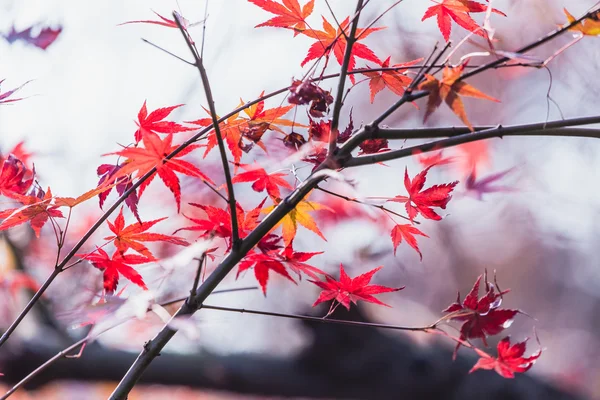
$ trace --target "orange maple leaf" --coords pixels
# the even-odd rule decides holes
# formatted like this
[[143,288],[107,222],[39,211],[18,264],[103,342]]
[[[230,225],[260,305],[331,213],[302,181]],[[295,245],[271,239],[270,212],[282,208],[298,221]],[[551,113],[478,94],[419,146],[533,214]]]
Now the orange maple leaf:
[[5,230],[23,223],[29,222],[37,237],[39,238],[41,229],[49,218],[63,218],[62,212],[59,210],[57,205],[52,205],[52,194],[49,186],[42,199],[34,195],[31,196],[14,194],[13,198],[25,205],[22,207],[0,211],[0,219],[4,219],[0,225],[0,231]]
[[[598,12],[592,16],[585,19],[581,22],[568,29],[570,30],[579,32],[584,35],[592,36],[596,36],[600,35],[600,14]],[[569,24],[575,22],[576,18],[568,12],[565,7],[563,10],[567,18]]]
[[[405,89],[413,80],[404,73],[408,70],[406,69],[399,69],[397,70],[391,70],[375,72],[364,72],[361,73],[369,78],[370,98],[371,103],[373,103],[375,96],[386,87],[399,96],[400,96],[404,93]],[[411,66],[423,60],[423,57],[415,60],[407,62],[408,63],[395,64],[392,67],[398,68]],[[391,56],[381,63],[381,68],[388,68]]]
[[[442,2],[428,8],[423,16],[421,22],[427,19],[436,16],[438,26],[445,40],[448,41],[451,33],[451,19],[460,26],[467,30],[483,37],[487,37],[486,31],[484,30],[471,18],[469,13],[487,12],[487,6],[472,0],[442,0]],[[496,9],[492,9],[492,12],[506,17],[504,13]]]
[[140,223],[136,222],[125,227],[125,220],[123,214],[123,208],[121,207],[119,215],[115,219],[114,223],[107,221],[109,228],[115,234],[104,238],[104,240],[112,240],[118,251],[124,253],[130,248],[144,256],[154,259],[154,257],[148,248],[142,242],[150,242],[161,241],[183,246],[190,245],[183,238],[156,233],[145,232],[157,223],[166,219],[166,217],[155,220]]
[[500,102],[499,100],[485,94],[463,81],[458,81],[466,65],[466,62],[457,67],[445,67],[443,73],[443,77],[441,81],[437,80],[433,75],[426,74],[426,80],[419,85],[419,90],[425,90],[429,92],[429,97],[426,111],[423,122],[426,122],[427,118],[440,106],[443,100],[450,108],[465,124],[473,132],[473,128],[466,115],[463,102],[458,95],[489,100],[496,102]]
[[172,140],[173,134],[169,133],[163,140],[154,132],[149,131],[141,137],[144,147],[132,147],[126,148],[118,152],[111,153],[127,158],[118,171],[112,178],[115,181],[122,176],[126,176],[135,172],[137,179],[156,167],[156,172],[140,185],[139,196],[140,199],[145,189],[151,182],[156,174],[157,174],[174,195],[177,205],[178,213],[180,209],[181,192],[179,180],[175,173],[176,172],[182,173],[189,176],[197,177],[212,184],[215,184],[193,164],[178,158],[188,154],[199,147],[201,145],[191,145],[187,147],[171,159],[166,159],[166,156],[175,150],[179,145],[172,145]]
[[[295,105],[278,107],[264,110],[264,100],[251,106],[244,110],[247,118],[241,117],[238,112],[219,124],[220,131],[234,159],[234,164],[239,164],[244,150],[249,151],[248,146],[245,146],[242,140],[244,138],[257,145],[266,152],[266,148],[261,140],[264,133],[268,130],[273,130],[284,133],[277,125],[306,127],[306,125],[299,124],[281,117],[289,112]],[[216,133],[213,129],[208,133],[204,158],[218,143]],[[204,127],[212,125],[212,118],[202,118],[188,123]],[[242,99],[239,106],[245,103]]]
[[252,3],[266,11],[276,15],[276,16],[267,21],[255,26],[258,27],[280,27],[294,30],[294,36],[302,32],[306,29],[306,18],[312,14],[314,7],[314,0],[310,0],[301,8],[298,0],[283,0],[283,5],[271,0],[248,0]]
[[[347,44],[346,36],[349,35],[349,16],[340,25],[343,29],[343,34],[341,29],[335,29],[323,16],[323,27],[324,31],[316,30],[306,30],[302,33],[318,41],[309,48],[307,55],[300,65],[303,66],[308,62],[323,56],[328,56],[332,50],[335,57],[339,64],[342,65],[345,51]],[[361,43],[355,42],[352,49],[348,70],[355,70],[356,61],[356,57],[361,58],[381,65],[381,62],[371,49]],[[376,27],[378,28],[357,29],[356,36],[361,40],[365,38],[372,33],[386,28],[384,27]],[[356,83],[353,75],[348,76],[352,83]]]

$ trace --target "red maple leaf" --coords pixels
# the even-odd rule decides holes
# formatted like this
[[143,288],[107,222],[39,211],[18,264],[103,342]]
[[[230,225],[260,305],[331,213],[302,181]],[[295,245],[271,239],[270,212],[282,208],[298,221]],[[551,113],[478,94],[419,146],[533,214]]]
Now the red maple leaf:
[[[12,154],[16,158],[20,160],[28,169],[32,169],[32,164],[30,159],[35,153],[30,152],[25,149],[25,141],[21,141],[15,145],[7,154]],[[4,157],[0,153],[0,163],[4,161]]]
[[28,169],[23,162],[11,154],[10,154],[6,160],[0,162],[0,195],[4,195],[8,197],[12,197],[16,194],[24,196],[33,183],[34,177],[34,172]]
[[391,232],[391,236],[394,247],[394,255],[396,255],[397,248],[403,239],[419,254],[421,261],[422,259],[422,254],[418,247],[417,240],[414,235],[420,235],[426,237],[430,237],[425,234],[415,227],[409,224],[404,224],[402,225],[398,224],[394,226]]
[[[324,31],[310,29],[303,32],[305,35],[318,40],[309,49],[307,55],[300,65],[303,66],[310,61],[324,56],[328,56],[332,51],[339,64],[342,65],[347,42],[346,38],[349,34],[349,16],[339,25],[344,28],[336,30],[323,16],[323,27]],[[358,57],[381,65],[381,62],[371,49],[359,42],[355,42],[352,49],[348,70],[355,70],[356,59]],[[386,28],[384,27],[376,27],[378,28],[357,29],[356,36],[361,40],[365,38],[372,33]],[[355,84],[355,77],[351,74],[349,77],[352,83]]]
[[268,174],[262,167],[240,164],[241,167],[247,171],[237,175],[232,179],[232,183],[250,182],[254,182],[251,188],[257,192],[263,192],[265,189],[270,197],[277,199],[281,198],[280,187],[292,190],[293,188],[284,178],[287,174],[278,172]]
[[62,31],[62,26],[55,29],[48,27],[44,27],[40,29],[37,35],[33,35],[32,32],[34,27],[32,26],[21,31],[17,31],[13,25],[10,31],[8,34],[2,35],[9,44],[19,40],[39,48],[45,50],[55,41]]
[[[464,321],[460,330],[461,334],[460,339],[462,340],[474,338],[481,338],[487,347],[487,336],[498,334],[512,323],[513,319],[519,311],[510,309],[499,309],[503,295],[510,291],[506,290],[500,292],[496,292],[496,287],[487,281],[487,273],[485,279],[485,288],[486,292],[483,297],[478,298],[478,294],[482,275],[478,277],[472,289],[461,303],[459,292],[456,301],[443,311],[453,313],[452,320]],[[457,351],[461,344],[460,343],[456,347]]]
[[510,337],[505,337],[498,343],[497,348],[498,356],[495,358],[478,349],[475,350],[481,357],[468,373],[471,373],[479,369],[491,370],[493,369],[500,375],[505,378],[514,378],[515,373],[522,373],[529,370],[541,355],[541,349],[529,357],[523,357],[526,350],[526,346],[527,338],[525,341],[516,343],[511,346]]
[[135,139],[136,143],[140,141],[145,134],[149,132],[167,134],[172,133],[170,134],[194,130],[194,128],[185,127],[177,123],[170,121],[162,121],[174,110],[182,106],[183,104],[167,107],[157,109],[148,114],[146,104],[145,100],[138,114],[138,121],[136,121],[138,128],[135,133]]
[[190,162],[179,159],[179,158],[188,154],[199,147],[201,145],[190,145],[180,152],[174,157],[166,160],[166,156],[175,150],[179,145],[172,145],[172,141],[173,133],[169,133],[163,140],[155,132],[147,132],[142,136],[142,140],[144,147],[128,147],[118,152],[110,153],[128,158],[112,178],[115,179],[135,173],[137,178],[141,177],[155,167],[157,171],[139,186],[139,197],[141,197],[145,189],[157,174],[174,195],[176,201],[178,213],[180,209],[181,193],[179,180],[175,173],[178,172],[190,176],[199,178],[214,185],[214,183],[194,165]]
[[[421,22],[436,15],[438,26],[445,40],[448,41],[451,33],[451,20],[454,20],[457,24],[465,29],[483,37],[487,37],[486,32],[470,17],[469,13],[473,13],[486,12],[488,6],[471,0],[442,0],[442,2],[428,8],[423,16]],[[497,9],[492,9],[492,12],[505,16],[507,16]]]
[[49,218],[63,218],[62,212],[58,210],[56,205],[51,205],[52,195],[50,187],[45,194],[42,190],[37,194],[41,197],[34,195],[16,195],[10,196],[24,205],[20,208],[16,208],[0,211],[0,219],[4,219],[0,225],[0,231],[5,230],[23,223],[29,222],[37,237],[39,238],[41,229]]
[[380,270],[382,266],[376,268],[366,273],[354,278],[350,278],[345,272],[342,264],[340,264],[340,280],[338,281],[330,275],[325,275],[326,281],[310,281],[323,289],[318,298],[313,305],[313,307],[323,302],[334,300],[349,310],[351,302],[355,304],[360,300],[390,307],[373,296],[377,294],[402,290],[405,287],[394,288],[378,285],[369,285],[374,274]]
[[157,233],[145,232],[157,223],[166,219],[166,217],[151,221],[134,223],[125,227],[125,220],[123,216],[123,208],[121,207],[119,215],[115,219],[114,223],[107,221],[110,229],[115,235],[105,237],[104,240],[112,240],[118,251],[124,253],[130,248],[148,258],[155,259],[150,251],[142,242],[153,242],[160,241],[182,246],[186,246],[190,244],[182,238]]
[[278,255],[284,263],[297,274],[299,279],[301,279],[301,272],[314,279],[319,279],[318,275],[327,275],[321,270],[313,266],[306,264],[306,261],[317,255],[324,253],[322,252],[298,252],[293,249],[292,243],[291,243],[283,249]]
[[426,168],[412,179],[410,179],[406,167],[405,172],[404,184],[409,196],[403,196],[399,195],[387,200],[405,204],[408,215],[411,221],[420,213],[425,218],[435,220],[441,220],[441,217],[431,208],[438,207],[445,209],[451,198],[450,194],[458,183],[458,181],[440,185],[435,185],[423,191],[427,173],[433,165]]
[[274,258],[270,255],[261,253],[250,253],[240,262],[236,278],[243,272],[253,267],[254,269],[255,276],[260,285],[265,296],[266,294],[267,285],[269,274],[269,269],[285,277],[295,283],[292,277],[288,273],[286,269],[279,259]]
[[314,4],[314,0],[310,0],[301,8],[298,0],[283,0],[283,5],[271,0],[248,0],[252,3],[266,11],[276,15],[276,17],[270,18],[272,19],[255,26],[258,27],[280,27],[294,30],[294,36],[306,29],[306,19],[313,12]]
[[435,165],[446,165],[454,162],[456,157],[443,157],[443,150],[438,150],[440,151],[434,152],[422,153],[421,151],[417,150],[412,153],[417,159],[417,160],[424,168],[429,167]]
[[155,259],[133,254],[122,254],[119,250],[115,250],[111,258],[102,248],[97,248],[96,252],[88,254],[78,254],[78,256],[89,261],[95,267],[103,271],[103,285],[106,292],[110,294],[116,290],[120,276],[122,276],[146,291],[148,289],[145,284],[142,277],[130,264],[138,265],[154,261]]
[[[369,78],[370,98],[372,104],[376,95],[377,94],[386,87],[399,96],[400,96],[404,93],[405,89],[413,80],[404,73],[408,70],[400,67],[409,67],[423,60],[422,58],[405,63],[395,64],[391,67],[398,68],[397,70],[391,70],[372,72],[363,72],[362,74]],[[388,68],[391,56],[390,56],[379,65],[383,68]]]
[[[224,209],[208,205],[204,205],[195,203],[188,203],[192,206],[202,209],[206,214],[207,218],[205,219],[190,217],[184,214],[185,217],[197,225],[178,229],[175,233],[182,230],[195,231],[203,232],[201,237],[212,235],[226,239],[228,243],[228,250],[230,250],[232,245],[232,222],[229,208]],[[243,238],[258,225],[258,217],[259,217],[266,198],[256,207],[246,213],[241,206],[237,203],[236,214],[238,223],[239,237]]]
[[[3,93],[0,93],[0,104],[2,104],[19,101],[24,99],[25,98],[20,98],[8,99],[8,96],[9,97],[26,85],[26,84],[30,82],[31,81],[27,81],[20,86],[16,88]],[[3,80],[0,80],[0,86],[5,80],[6,79],[1,79]]]

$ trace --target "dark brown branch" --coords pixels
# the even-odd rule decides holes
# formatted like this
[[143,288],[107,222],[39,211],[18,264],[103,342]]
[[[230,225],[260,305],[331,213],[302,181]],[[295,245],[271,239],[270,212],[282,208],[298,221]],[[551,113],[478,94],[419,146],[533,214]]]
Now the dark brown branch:
[[505,128],[499,127],[472,133],[461,134],[450,138],[431,142],[403,149],[364,156],[354,157],[349,160],[345,163],[345,167],[353,167],[378,163],[408,157],[420,152],[424,153],[462,144],[496,137],[513,136],[546,136],[600,138],[600,129],[572,128],[554,128],[538,130],[528,130],[518,126]]

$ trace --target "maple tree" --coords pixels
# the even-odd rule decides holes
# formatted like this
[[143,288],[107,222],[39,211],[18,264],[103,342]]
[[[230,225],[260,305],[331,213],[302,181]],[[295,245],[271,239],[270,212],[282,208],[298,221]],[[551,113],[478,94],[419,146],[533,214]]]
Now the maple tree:
[[[86,266],[98,284],[91,306],[106,304],[113,299],[139,301],[144,291],[143,312],[168,313],[160,333],[146,344],[143,351],[110,398],[125,398],[143,372],[172,337],[182,319],[206,307],[205,300],[236,267],[235,278],[255,280],[265,298],[275,285],[293,284],[318,289],[312,307],[331,302],[328,313],[317,307],[325,324],[339,305],[348,310],[361,302],[390,307],[384,301],[403,289],[391,273],[383,285],[370,283],[382,268],[373,256],[353,262],[354,277],[350,278],[341,262],[337,280],[318,246],[341,240],[328,228],[359,220],[380,230],[385,253],[404,260],[428,260],[418,244],[426,237],[432,245],[439,241],[432,226],[446,223],[442,211],[453,206],[458,191],[478,198],[516,191],[508,184],[499,184],[514,168],[484,174],[493,154],[488,139],[507,136],[542,135],[599,137],[593,129],[567,130],[573,126],[600,123],[600,116],[508,126],[475,126],[468,120],[463,97],[500,102],[467,82],[472,76],[499,68],[541,68],[539,63],[516,65],[513,60],[569,31],[581,37],[598,35],[598,9],[592,9],[577,18],[564,9],[567,22],[548,35],[512,52],[503,52],[493,40],[492,15],[510,18],[490,4],[467,0],[440,0],[426,9],[422,22],[435,17],[442,39],[450,41],[452,21],[467,31],[465,37],[482,42],[486,55],[470,53],[458,59],[454,50],[448,55],[449,44],[429,52],[420,49],[415,59],[391,64],[398,56],[384,52],[371,34],[384,35],[382,18],[401,1],[365,22],[365,10],[374,5],[357,0],[355,12],[344,18],[314,15],[316,0],[247,0],[268,19],[255,26],[293,30],[293,40],[313,40],[306,55],[295,60],[302,70],[287,86],[245,102],[221,116],[217,112],[203,53],[192,37],[194,24],[175,11],[171,19],[153,11],[160,20],[131,20],[119,25],[142,23],[179,30],[195,61],[187,63],[199,72],[206,101],[193,121],[176,121],[183,103],[149,110],[145,99],[135,118],[135,131],[121,148],[104,154],[114,159],[96,168],[99,183],[79,196],[54,196],[50,188],[43,190],[30,154],[22,142],[0,156],[0,195],[6,200],[0,207],[0,232],[31,228],[38,241],[55,239],[56,255],[51,274],[42,285],[24,272],[0,279],[11,288],[28,287],[36,294],[1,337],[1,347],[51,284],[67,269]],[[499,339],[496,358],[476,346],[506,331],[522,311],[500,306],[508,291],[489,281],[486,273],[478,277],[468,294],[447,306],[439,320],[429,325],[396,329],[443,334],[457,343],[454,356],[462,345],[481,357],[471,370],[494,370],[506,379],[530,369],[542,351],[525,358],[526,341],[511,345],[509,336]],[[416,105],[406,112],[427,122],[444,101],[465,127],[433,128],[391,128],[383,122],[406,103]],[[157,299],[168,290],[161,286],[168,276],[183,274],[179,264],[194,265],[192,285],[174,289],[189,293],[174,315],[158,308]],[[386,197],[366,195],[349,168],[366,165],[397,171]],[[9,42],[24,41],[45,51],[58,37],[63,28],[16,31],[1,35]],[[360,108],[369,106],[383,90],[398,97],[371,122],[363,122]],[[98,218],[81,217],[87,229],[76,241],[70,239],[76,214],[97,199],[102,213]],[[0,105],[26,106],[25,98],[13,97],[26,83],[0,94]],[[349,107],[359,83],[368,82],[369,99],[359,107]],[[172,194],[143,196],[157,175]],[[390,162],[414,156],[421,170],[413,175],[413,165],[404,165],[404,175]],[[177,215],[167,216],[162,207],[175,200]],[[442,329],[460,323],[457,336]],[[117,312],[113,310],[92,321],[108,320]],[[430,141],[407,147],[405,141],[415,139]],[[335,90],[325,82],[337,78]],[[332,54],[340,68],[329,63]],[[490,57],[475,66],[478,57]],[[428,177],[436,182],[425,188]],[[336,186],[352,195],[337,193]],[[119,198],[107,201],[115,191]],[[81,343],[96,339],[89,335]],[[159,218],[147,218],[153,211]]]

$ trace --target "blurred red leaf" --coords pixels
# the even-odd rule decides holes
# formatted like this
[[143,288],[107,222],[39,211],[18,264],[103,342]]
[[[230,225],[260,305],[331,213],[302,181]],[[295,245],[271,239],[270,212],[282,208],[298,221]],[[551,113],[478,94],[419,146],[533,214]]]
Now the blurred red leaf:
[[27,28],[21,31],[17,31],[13,25],[8,33],[3,35],[6,40],[11,44],[19,40],[31,45],[35,46],[45,51],[58,37],[62,31],[62,26],[55,29],[48,27],[41,28],[37,35],[33,34],[34,26]]
[[[18,91],[31,81],[28,81],[16,88],[3,93],[0,93],[0,104],[2,104],[14,102],[19,101],[24,99],[25,98],[21,98],[7,99],[13,94]],[[5,80],[6,79],[2,79],[1,81],[0,79],[0,86]]]

